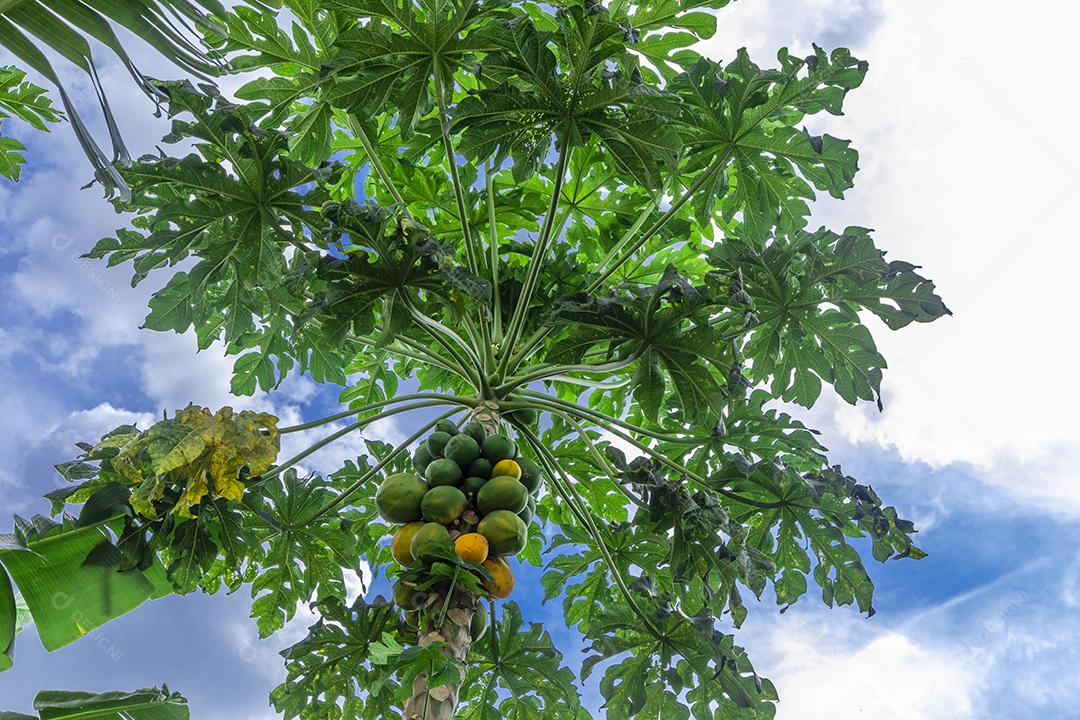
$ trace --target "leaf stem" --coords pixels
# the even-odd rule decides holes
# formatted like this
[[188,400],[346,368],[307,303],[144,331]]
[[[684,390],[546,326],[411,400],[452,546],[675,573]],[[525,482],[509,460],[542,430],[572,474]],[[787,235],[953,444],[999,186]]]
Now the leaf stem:
[[[612,576],[628,604],[650,633],[657,639],[661,639],[663,635],[648,615],[643,612],[627,585],[603,537],[587,509],[582,508],[586,529],[592,536]],[[556,473],[560,476],[574,494],[576,503],[584,505],[574,489],[572,481],[558,464],[554,456],[524,424],[517,423],[520,429],[540,456],[542,462],[547,468],[553,479]]]
[[499,278],[501,255],[499,251],[499,240],[496,214],[493,169],[491,161],[486,164],[485,171],[486,201],[489,227],[489,258],[493,297],[493,312],[494,318],[493,343],[502,343],[502,317]]
[[[717,487],[710,484],[701,476],[637,440],[617,427],[612,418],[595,413],[591,415],[587,413],[579,406],[563,402],[557,403],[551,402],[548,406],[563,407],[567,413],[575,414],[586,421],[594,424],[633,445],[640,450],[672,469],[683,474],[707,490],[715,492],[734,501],[747,505],[764,509],[772,509],[783,507],[786,503],[778,502],[764,502],[752,499],[721,487]],[[537,394],[529,392],[529,396],[535,398]]]
[[[378,420],[425,407],[438,406],[449,404],[444,400],[427,400],[385,411],[373,416],[359,420],[325,437],[266,473],[262,477],[263,481],[275,477],[285,470],[306,458],[323,447],[350,433],[363,428]],[[447,414],[461,411],[456,409]]]
[[596,417],[616,424],[627,430],[661,441],[666,442],[693,445],[705,445],[713,439],[690,436],[684,437],[656,432],[639,426],[628,423],[620,419],[601,414],[591,409],[565,401],[559,398],[525,389],[520,394],[535,398],[542,402],[555,404],[592,417]]
[[[426,315],[416,308],[409,298],[402,294],[401,296],[412,317],[449,353],[466,373],[469,381],[473,383],[478,391],[484,386],[483,373],[475,372],[482,365],[470,346],[458,335],[441,323]],[[474,372],[468,370],[469,363],[447,338],[452,339],[468,355],[472,355],[471,359]]]
[[354,135],[360,142],[371,164],[376,171],[388,191],[394,200],[401,208],[402,214],[412,221],[412,217],[401,194],[382,163],[374,146],[363,129],[359,120],[352,112],[348,116],[348,123]]
[[628,356],[622,359],[602,364],[557,365],[541,366],[532,372],[524,375],[510,378],[504,383],[496,387],[496,394],[500,396],[511,390],[535,381],[572,372],[593,373],[612,373],[632,365],[643,353],[646,347],[644,343]]
[[560,149],[550,201],[533,254],[529,262],[526,280],[519,294],[517,302],[503,346],[497,375],[500,379],[504,377],[528,309],[534,293],[537,278],[544,260],[558,209],[567,167],[570,148],[570,133],[565,131]]
[[475,275],[478,274],[477,260],[469,226],[463,188],[458,172],[456,158],[448,129],[449,121],[442,79],[442,67],[439,54],[435,53],[432,57],[435,92],[439,113],[439,122],[442,141],[448,164],[458,210],[458,216],[463,236],[468,270]]
[[292,426],[283,427],[278,429],[278,434],[286,434],[306,430],[360,414],[386,405],[414,400],[437,400],[459,404],[469,407],[475,406],[476,399],[437,393],[414,393],[386,399],[354,408],[316,420]]
[[594,292],[668,222],[678,213],[681,209],[705,184],[714,174],[725,166],[733,151],[729,148],[725,151],[699,175],[678,200],[674,202],[664,214],[632,243],[626,243],[630,246],[619,255],[612,265],[590,284],[586,292],[590,293]]
[[585,443],[596,463],[600,466],[604,473],[616,488],[628,499],[640,508],[647,509],[647,505],[627,488],[616,476],[608,461],[598,449],[587,432],[576,419],[564,412],[552,411],[564,419],[574,429],[577,434]]
[[315,521],[345,501],[371,478],[420,437],[426,433],[440,421],[462,411],[459,407],[444,413],[420,427],[416,432],[396,447],[383,459],[345,489],[339,492],[333,500],[327,503],[300,523],[299,526],[305,526]]

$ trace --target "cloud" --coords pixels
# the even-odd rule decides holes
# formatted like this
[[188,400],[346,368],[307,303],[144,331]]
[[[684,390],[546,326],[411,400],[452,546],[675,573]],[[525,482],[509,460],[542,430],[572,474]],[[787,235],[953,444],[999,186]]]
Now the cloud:
[[1080,660],[1074,639],[1080,631],[1080,621],[1069,611],[1080,576],[1080,564],[1074,560],[1061,564],[1057,557],[1031,561],[942,602],[922,608],[891,608],[869,620],[846,609],[831,610],[806,599],[783,616],[763,607],[752,615],[738,640],[746,646],[757,670],[775,683],[781,695],[778,717],[784,720],[859,720],[869,717],[891,720],[960,720],[965,718],[1070,717],[1080,696],[1080,688],[1050,680]]
[[971,715],[973,689],[978,683],[978,673],[957,663],[947,650],[926,648],[905,634],[891,631],[859,633],[850,628],[838,633],[835,621],[805,620],[787,624],[770,636],[771,651],[781,656],[771,678],[779,689],[781,700],[778,716],[784,720],[861,720],[866,717],[911,720],[953,720]]
[[702,44],[703,52],[716,59],[731,60],[739,48],[746,47],[758,64],[767,63],[781,47],[788,47],[801,53],[809,51],[813,42],[827,48],[854,44],[875,30],[885,16],[884,4],[876,0],[771,0],[767,3],[743,0],[731,4],[719,12],[717,34]]

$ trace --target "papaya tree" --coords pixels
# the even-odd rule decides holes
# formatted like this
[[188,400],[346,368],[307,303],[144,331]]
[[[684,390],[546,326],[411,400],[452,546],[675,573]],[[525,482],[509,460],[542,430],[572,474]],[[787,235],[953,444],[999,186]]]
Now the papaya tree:
[[[249,588],[259,633],[269,637],[309,602],[321,616],[306,638],[285,652],[285,679],[270,701],[286,718],[587,718],[577,682],[598,673],[604,718],[772,718],[779,694],[754,668],[733,635],[747,616],[746,593],[787,607],[812,591],[827,605],[852,605],[873,615],[873,586],[859,548],[881,561],[921,557],[911,522],[828,459],[816,433],[791,414],[832,391],[849,403],[878,403],[885,363],[867,324],[896,330],[950,313],[916,265],[886,258],[866,228],[812,229],[811,204],[822,192],[839,199],[852,185],[859,157],[848,141],[811,130],[816,114],[841,115],[846,94],[862,84],[868,65],[845,50],[780,51],[770,67],[733,48],[723,61],[700,56],[693,46],[711,35],[726,0],[574,0],[553,5],[492,0],[287,0],[288,14],[243,5],[221,14],[205,36],[212,59],[251,77],[229,100],[207,83],[152,81],[173,124],[163,146],[184,143],[190,153],[149,155],[117,170],[132,194],[111,201],[135,220],[88,253],[112,265],[131,264],[134,283],[159,279],[144,327],[190,335],[199,348],[219,347],[236,356],[231,390],[238,396],[273,390],[291,373],[340,388],[341,412],[287,427],[271,414],[188,406],[147,428],[124,426],[79,446],[81,455],[57,467],[70,484],[50,494],[52,517],[20,518],[0,549],[0,648],[31,618],[50,650],[162,594]],[[542,586],[515,590],[561,600],[567,625],[584,637],[588,654],[576,676],[541,625],[528,625],[510,597],[518,563],[544,566]],[[368,437],[366,453],[328,475],[309,472],[304,461],[323,447],[391,417],[409,436],[394,446]],[[365,565],[394,591],[346,602],[346,574]],[[293,457],[280,457],[281,438],[298,432],[324,434]],[[49,603],[62,584],[84,610],[74,615]]]

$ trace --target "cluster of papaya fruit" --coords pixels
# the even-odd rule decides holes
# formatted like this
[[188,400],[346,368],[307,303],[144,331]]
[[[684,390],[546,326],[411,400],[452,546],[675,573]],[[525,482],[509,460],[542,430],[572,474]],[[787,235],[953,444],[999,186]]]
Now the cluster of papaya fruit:
[[528,538],[528,527],[536,510],[536,499],[544,480],[541,468],[535,461],[518,454],[515,442],[503,434],[488,434],[481,422],[469,422],[459,429],[454,423],[444,419],[416,450],[412,459],[416,472],[392,474],[384,480],[376,495],[377,508],[383,519],[402,526],[394,533],[391,548],[394,559],[404,567],[413,567],[436,558],[449,547],[463,560],[481,565],[494,580],[484,584],[484,589],[492,598],[507,598],[513,590],[514,578],[505,558],[517,555],[525,548]]

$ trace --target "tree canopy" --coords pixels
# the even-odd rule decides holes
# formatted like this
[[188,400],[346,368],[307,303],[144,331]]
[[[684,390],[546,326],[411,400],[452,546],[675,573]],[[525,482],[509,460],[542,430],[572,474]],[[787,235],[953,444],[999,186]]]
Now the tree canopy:
[[[114,166],[127,192],[111,199],[133,222],[95,245],[89,256],[133,269],[132,283],[156,283],[144,327],[194,335],[200,350],[218,345],[236,358],[231,390],[239,396],[275,389],[290,372],[341,388],[342,413],[287,428],[270,415],[189,407],[148,428],[125,426],[80,446],[81,456],[57,468],[72,484],[50,494],[54,518],[19,519],[0,549],[0,649],[21,625],[9,574],[49,650],[162,593],[251,588],[253,616],[263,637],[280,629],[301,603],[314,603],[322,619],[285,656],[286,679],[270,699],[285,718],[385,718],[420,689],[461,718],[587,718],[577,682],[545,628],[525,623],[515,603],[492,603],[486,639],[457,647],[442,623],[456,621],[455,587],[482,598],[493,575],[450,551],[417,570],[394,564],[376,496],[379,477],[412,471],[409,455],[446,418],[508,434],[545,477],[521,561],[545,567],[540,594],[562,602],[566,620],[589,644],[580,680],[598,672],[605,718],[772,718],[779,693],[753,666],[734,638],[748,611],[744,595],[772,596],[783,609],[808,594],[873,615],[873,585],[859,547],[879,561],[921,557],[912,526],[870,488],[831,465],[816,432],[791,415],[791,404],[811,408],[829,389],[845,401],[878,403],[886,362],[870,330],[933,321],[950,312],[916,265],[887,258],[867,228],[813,229],[811,203],[823,193],[839,199],[853,184],[859,157],[848,141],[814,131],[812,115],[838,114],[869,68],[845,49],[780,52],[763,65],[733,47],[723,61],[700,56],[694,44],[713,35],[726,0],[572,1],[552,5],[502,0],[286,0],[280,12],[258,5],[213,10],[198,71],[250,74],[231,100],[207,82],[147,80],[173,124],[162,144],[192,147],[186,155],[161,152]],[[369,595],[347,606],[343,573],[362,564],[443,598],[439,622],[416,631],[393,603]],[[304,473],[304,459],[326,444],[391,416],[412,436],[395,447],[370,439],[367,454],[326,476]],[[293,459],[278,458],[280,435],[348,422]],[[28,99],[27,119],[55,119],[46,103],[12,71],[8,93]],[[76,623],[43,600],[57,589],[78,594],[90,613]],[[408,425],[411,412],[442,413]]]

